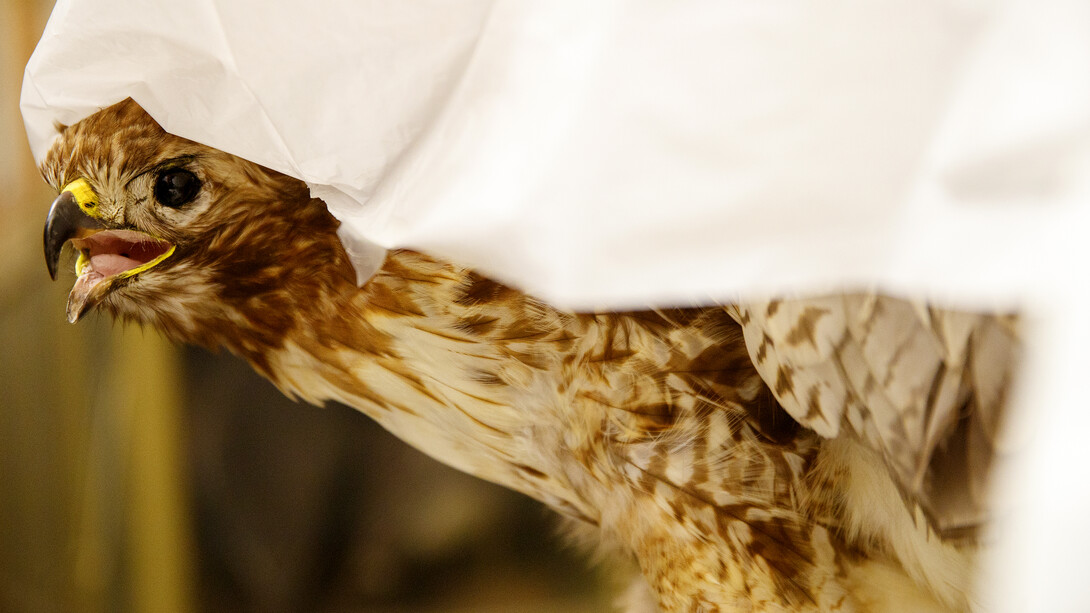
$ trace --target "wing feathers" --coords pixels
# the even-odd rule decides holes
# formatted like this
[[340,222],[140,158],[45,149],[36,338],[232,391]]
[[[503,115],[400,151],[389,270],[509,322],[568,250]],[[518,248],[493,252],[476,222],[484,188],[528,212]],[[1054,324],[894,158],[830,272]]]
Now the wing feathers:
[[828,439],[846,430],[880,453],[903,490],[918,500],[939,529],[961,527],[981,519],[986,480],[994,454],[994,445],[1018,347],[1014,317],[949,311],[874,293],[799,300],[782,300],[741,305],[727,309],[742,326],[747,347],[759,373],[785,410],[800,423]]

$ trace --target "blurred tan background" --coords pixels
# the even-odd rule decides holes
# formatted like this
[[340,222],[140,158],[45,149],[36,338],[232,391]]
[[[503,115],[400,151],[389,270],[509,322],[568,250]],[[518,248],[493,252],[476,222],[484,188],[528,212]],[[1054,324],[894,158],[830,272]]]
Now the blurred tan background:
[[399,442],[358,413],[340,406],[321,408],[291,403],[234,357],[171,346],[155,332],[117,326],[94,314],[74,327],[63,319],[71,273],[50,284],[41,252],[41,228],[53,194],[37,175],[25,139],[17,105],[23,69],[54,4],[47,0],[0,0],[0,348],[0,612],[369,611],[577,612],[609,610],[603,576],[557,538],[553,516],[537,503],[444,467]]

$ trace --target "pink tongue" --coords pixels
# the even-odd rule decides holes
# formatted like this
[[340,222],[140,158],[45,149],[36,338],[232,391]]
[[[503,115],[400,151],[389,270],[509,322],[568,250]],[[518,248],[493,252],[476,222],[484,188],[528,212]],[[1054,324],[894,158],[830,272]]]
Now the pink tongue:
[[107,230],[79,239],[73,239],[72,244],[75,248],[85,251],[89,259],[90,270],[104,277],[116,275],[142,265],[165,253],[169,246],[166,242],[157,240],[138,232],[123,230]]
[[143,262],[119,254],[107,253],[93,255],[89,260],[94,271],[104,276],[111,276],[136,267],[142,264]]

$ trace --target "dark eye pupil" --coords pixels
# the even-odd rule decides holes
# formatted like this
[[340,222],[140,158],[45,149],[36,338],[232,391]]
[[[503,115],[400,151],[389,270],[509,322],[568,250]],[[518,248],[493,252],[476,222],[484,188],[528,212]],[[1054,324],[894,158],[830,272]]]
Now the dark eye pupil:
[[200,186],[200,181],[194,173],[183,169],[173,169],[162,172],[157,178],[154,190],[154,195],[157,201],[163,205],[170,207],[178,207],[190,201],[196,196]]

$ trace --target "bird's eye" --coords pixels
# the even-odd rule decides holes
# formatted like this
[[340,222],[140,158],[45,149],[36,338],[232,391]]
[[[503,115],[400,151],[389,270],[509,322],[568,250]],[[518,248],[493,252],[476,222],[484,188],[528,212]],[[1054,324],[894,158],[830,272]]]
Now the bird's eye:
[[197,176],[188,170],[175,168],[163,171],[156,179],[154,190],[154,197],[161,204],[168,207],[179,207],[193,200],[199,191],[201,184]]

